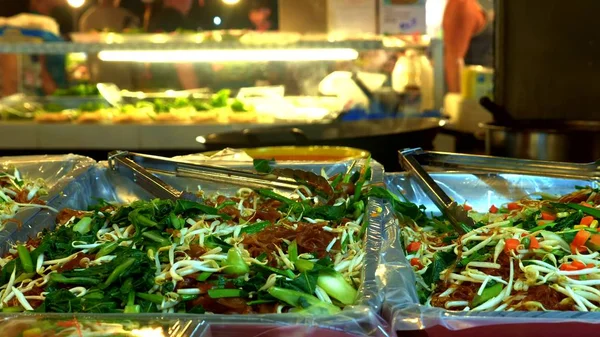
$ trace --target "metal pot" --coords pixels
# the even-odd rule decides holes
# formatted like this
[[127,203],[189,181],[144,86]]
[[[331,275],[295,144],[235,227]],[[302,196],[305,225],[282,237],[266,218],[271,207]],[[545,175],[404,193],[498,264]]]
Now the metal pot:
[[528,159],[554,161],[585,163],[594,161],[600,158],[600,121],[575,121],[553,120],[517,120],[504,125],[496,122],[479,124],[485,131],[486,152],[488,155]]

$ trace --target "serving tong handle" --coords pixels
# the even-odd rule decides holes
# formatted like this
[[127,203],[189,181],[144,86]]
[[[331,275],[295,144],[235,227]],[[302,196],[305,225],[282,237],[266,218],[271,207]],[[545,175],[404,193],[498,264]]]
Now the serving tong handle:
[[109,165],[111,169],[116,170],[123,174],[125,174],[138,185],[149,192],[154,196],[163,199],[177,200],[182,199],[194,201],[198,201],[201,199],[192,193],[183,191],[179,191],[155,176],[143,167],[127,157],[128,152],[122,151],[114,151],[109,154]]
[[404,150],[399,152],[400,163],[407,172],[416,179],[417,183],[440,210],[448,219],[451,224],[456,231],[462,234],[466,233],[465,228],[474,228],[474,222],[467,214],[462,205],[459,205],[448,196],[424,169],[414,156],[422,153],[421,148]]
[[478,155],[423,151],[418,148],[419,156],[419,162],[425,165],[448,168],[464,171],[473,170],[487,172],[502,173],[527,174],[563,178],[575,178],[600,179],[600,159],[594,162],[588,163],[571,163],[520,159]]
[[282,190],[294,191],[299,187],[298,183],[293,178],[272,174],[265,174],[213,165],[189,163],[163,157],[124,151],[115,151],[110,154],[119,154],[121,158],[125,157],[132,163],[143,169],[148,173],[155,173],[171,175],[233,185],[254,188],[276,188]]

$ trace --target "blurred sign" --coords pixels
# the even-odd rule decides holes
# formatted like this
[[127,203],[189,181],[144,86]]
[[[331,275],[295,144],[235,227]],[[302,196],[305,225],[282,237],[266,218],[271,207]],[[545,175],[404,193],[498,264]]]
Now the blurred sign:
[[328,32],[333,33],[358,34],[362,33],[367,34],[376,34],[376,2],[372,0],[327,0],[328,22]]
[[379,20],[379,29],[382,34],[426,34],[426,19],[425,0],[379,0],[380,11]]

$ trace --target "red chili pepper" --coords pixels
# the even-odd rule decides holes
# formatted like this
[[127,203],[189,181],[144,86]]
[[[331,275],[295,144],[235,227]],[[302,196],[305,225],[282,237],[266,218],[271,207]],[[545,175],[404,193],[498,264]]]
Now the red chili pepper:
[[511,239],[506,239],[505,242],[504,250],[507,254],[511,252],[510,251],[516,250],[520,242],[518,239],[510,238]]
[[540,247],[539,241],[538,241],[536,237],[532,236],[530,238],[530,242],[529,249],[533,250],[534,249],[539,249]]
[[522,208],[519,204],[515,202],[512,202],[507,204],[507,209],[512,211],[513,210],[518,210]]
[[593,222],[594,218],[593,216],[586,216],[582,218],[580,222],[580,225],[583,225],[588,226]]
[[463,206],[463,207],[465,211],[469,211],[473,209],[472,206],[469,205],[465,203]]
[[585,230],[579,230],[571,243],[573,245],[576,247],[580,247],[584,245],[590,237],[591,233]]
[[552,221],[557,219],[556,215],[550,213],[544,212],[541,213],[541,218],[544,220],[548,220]]
[[498,212],[498,208],[494,205],[492,205],[489,210],[490,213],[494,213],[494,214]]
[[411,258],[410,262],[411,266],[415,266],[419,268],[417,269],[422,269],[423,267],[423,266],[420,261],[419,258]]
[[570,244],[570,249],[572,254],[576,254],[577,252],[582,253],[587,253],[588,251],[586,247],[584,246],[576,246],[572,244]]
[[578,270],[578,269],[570,264],[566,263],[563,263],[559,268],[560,270],[565,271],[574,271]]
[[420,249],[421,243],[419,242],[412,242],[406,247],[407,252],[412,253],[416,252]]
[[67,321],[60,321],[56,322],[56,325],[62,327],[73,327],[78,325],[78,322],[75,320],[69,320]]
[[577,270],[581,270],[586,268],[586,265],[580,261],[576,260],[574,260],[571,262],[571,266],[573,266]]

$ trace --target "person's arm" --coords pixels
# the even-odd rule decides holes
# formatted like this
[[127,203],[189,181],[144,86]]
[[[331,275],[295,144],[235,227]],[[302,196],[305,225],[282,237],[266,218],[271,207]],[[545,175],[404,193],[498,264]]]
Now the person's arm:
[[444,43],[445,47],[444,54],[444,62],[446,73],[446,79],[449,92],[460,92],[460,76],[463,64],[463,60],[468,50],[471,38],[485,28],[487,19],[485,14],[479,5],[476,0],[450,0],[447,5],[444,15],[443,25],[444,33]]
[[182,88],[186,90],[198,88],[199,84],[193,64],[189,63],[183,63],[175,65],[179,80]]
[[0,54],[0,67],[2,67],[2,71],[0,71],[2,82],[2,92],[0,96],[9,96],[18,93],[18,60],[16,54]]
[[41,71],[42,87],[43,90],[46,95],[51,95],[57,89],[57,85],[47,69],[46,58],[45,56],[40,56]]

